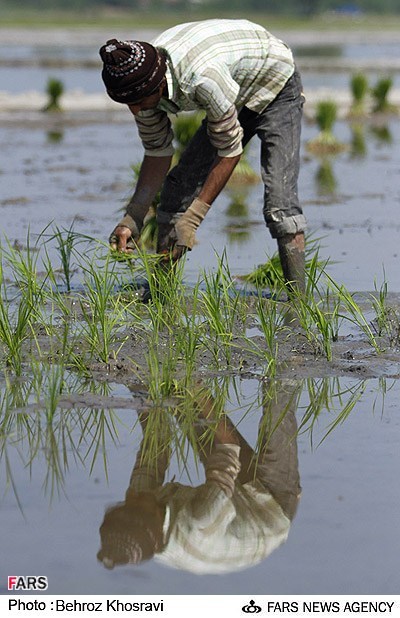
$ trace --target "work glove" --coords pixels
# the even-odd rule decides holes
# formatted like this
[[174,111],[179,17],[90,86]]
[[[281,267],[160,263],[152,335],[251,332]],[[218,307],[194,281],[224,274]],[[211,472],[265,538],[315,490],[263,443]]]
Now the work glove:
[[186,211],[175,224],[176,240],[176,247],[184,248],[184,250],[192,250],[195,243],[195,238],[196,232],[199,226],[204,219],[210,207],[210,205],[203,201],[197,198],[195,198],[192,203]]

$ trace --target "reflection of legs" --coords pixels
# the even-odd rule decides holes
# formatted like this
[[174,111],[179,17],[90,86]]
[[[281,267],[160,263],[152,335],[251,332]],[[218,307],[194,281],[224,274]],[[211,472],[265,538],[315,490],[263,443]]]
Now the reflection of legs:
[[[163,410],[143,410],[138,413],[139,421],[142,429],[143,435],[139,450],[136,457],[134,468],[131,475],[129,489],[139,492],[155,489],[163,484],[170,457],[170,447],[169,443],[170,437],[167,421],[163,421]],[[149,444],[149,439],[150,435],[154,435],[157,439],[156,443]],[[156,418],[156,415],[161,415],[155,425],[151,427],[152,420]]]
[[297,426],[295,414],[300,393],[300,385],[283,380],[279,385],[279,389],[271,396],[271,390],[266,391],[266,399],[263,406],[263,414],[259,428],[259,455],[256,470],[256,477],[271,493],[277,501],[289,519],[293,519],[296,512],[301,491],[298,467],[297,448]]

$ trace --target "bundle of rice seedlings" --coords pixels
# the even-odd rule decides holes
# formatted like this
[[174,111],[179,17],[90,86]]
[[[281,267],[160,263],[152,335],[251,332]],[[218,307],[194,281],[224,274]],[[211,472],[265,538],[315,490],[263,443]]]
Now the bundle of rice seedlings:
[[369,90],[368,79],[364,74],[359,73],[352,76],[350,83],[350,87],[352,95],[353,101],[350,108],[350,116],[358,116],[366,114],[366,98]]
[[316,122],[320,130],[317,137],[309,141],[307,145],[308,150],[314,154],[320,155],[327,154],[334,154],[343,150],[347,147],[336,138],[333,132],[333,127],[337,118],[337,106],[335,102],[331,101],[320,101],[317,106],[316,115]]
[[389,113],[395,111],[395,106],[389,103],[388,99],[389,93],[393,85],[393,81],[390,77],[379,79],[372,91],[371,92],[374,101],[373,112],[376,113]]
[[62,110],[60,103],[60,99],[64,91],[64,87],[63,83],[59,80],[54,78],[49,78],[46,88],[46,92],[48,97],[48,103],[43,109],[44,112],[61,112]]
[[[284,279],[280,260],[278,252],[275,252],[268,260],[267,262],[258,266],[255,270],[248,274],[238,276],[239,279],[259,288],[272,288],[279,287]],[[318,254],[320,238],[312,238],[308,237],[306,244],[306,269]],[[322,266],[323,262],[317,260],[316,264]]]

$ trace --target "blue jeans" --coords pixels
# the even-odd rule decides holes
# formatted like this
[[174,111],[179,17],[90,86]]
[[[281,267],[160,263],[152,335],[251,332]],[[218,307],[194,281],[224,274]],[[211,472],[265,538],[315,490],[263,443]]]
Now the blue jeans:
[[[304,100],[300,75],[296,70],[282,90],[263,112],[259,113],[252,111],[245,107],[239,112],[239,120],[244,132],[243,147],[256,135],[261,139],[261,167],[264,186],[264,202],[263,213],[266,224],[273,238],[279,238],[285,235],[300,232],[306,230],[306,222],[298,197],[298,181],[300,157],[300,141],[302,110]],[[171,215],[185,212],[194,198],[199,194],[217,154],[216,150],[211,144],[207,135],[207,123],[205,119],[185,150],[178,163],[169,173],[164,183],[158,214],[160,224],[171,219]]]

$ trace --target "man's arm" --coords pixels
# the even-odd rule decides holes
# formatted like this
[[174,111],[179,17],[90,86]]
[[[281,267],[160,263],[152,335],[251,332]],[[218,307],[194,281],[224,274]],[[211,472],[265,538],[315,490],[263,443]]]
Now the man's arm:
[[215,162],[198,197],[203,201],[211,205],[226,185],[236,166],[240,159],[240,154],[233,157],[217,157]]
[[136,241],[140,234],[144,219],[154,199],[161,188],[170,167],[172,158],[170,155],[158,157],[154,157],[145,155],[141,166],[136,187],[134,193],[127,206],[126,213],[124,217],[114,230],[110,238],[110,244],[112,249],[127,252],[132,249],[126,244],[131,240]]
[[205,217],[213,202],[225,186],[229,179],[240,158],[240,154],[232,157],[221,157],[217,156],[215,163],[210,172],[203,186],[201,191],[184,214],[175,225],[176,235],[176,246],[172,255],[172,259],[179,259],[185,251],[193,249],[197,229]]
[[[214,164],[198,196],[192,203],[177,223],[175,227],[177,239],[175,249],[173,253],[173,259],[178,259],[187,250],[193,249],[197,229],[205,217],[212,204],[227,183],[239,160],[243,149],[242,144],[243,130],[239,122],[237,110],[233,104],[221,115],[213,115],[212,110],[207,114],[208,122],[207,129],[211,144],[217,149],[217,155]],[[196,94],[206,104],[210,95],[206,88]]]

